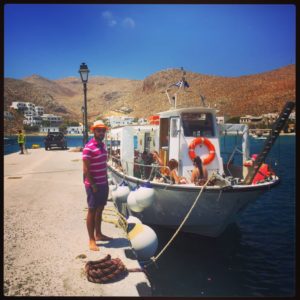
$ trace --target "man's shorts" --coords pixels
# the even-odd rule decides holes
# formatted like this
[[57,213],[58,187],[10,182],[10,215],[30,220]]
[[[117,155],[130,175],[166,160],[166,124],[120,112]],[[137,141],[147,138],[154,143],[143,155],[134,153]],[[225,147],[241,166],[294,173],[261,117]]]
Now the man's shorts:
[[93,192],[92,187],[84,187],[86,188],[87,198],[88,208],[97,208],[106,205],[108,196],[109,189],[108,185],[97,185],[97,192],[95,193]]

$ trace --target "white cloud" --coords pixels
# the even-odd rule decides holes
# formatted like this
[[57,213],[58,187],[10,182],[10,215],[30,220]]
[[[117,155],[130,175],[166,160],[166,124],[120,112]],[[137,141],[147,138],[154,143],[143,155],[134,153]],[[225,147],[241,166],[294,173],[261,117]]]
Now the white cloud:
[[[102,17],[105,21],[108,26],[112,27],[117,26],[118,22],[117,23],[117,18],[109,11],[105,11],[102,13]],[[125,28],[127,28],[131,29],[135,27],[135,21],[131,18],[128,17],[124,18],[122,22],[122,26]]]
[[111,12],[107,11],[106,11],[102,13],[102,17],[105,19],[111,19],[112,17],[112,16]]
[[125,18],[122,23],[122,25],[126,28],[134,28],[135,26],[135,21],[131,18]]
[[117,25],[117,21],[116,20],[113,16],[111,12],[107,11],[106,11],[102,13],[102,17],[105,21],[106,20],[108,26],[113,27]]
[[109,26],[112,27],[116,25],[117,25],[117,21],[113,19],[111,20],[109,20],[108,23]]

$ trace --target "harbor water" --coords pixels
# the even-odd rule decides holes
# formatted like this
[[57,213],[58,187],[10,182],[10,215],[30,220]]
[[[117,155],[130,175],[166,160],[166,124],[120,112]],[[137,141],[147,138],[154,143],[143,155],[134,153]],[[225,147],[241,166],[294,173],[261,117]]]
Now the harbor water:
[[[267,162],[281,179],[280,184],[258,198],[256,202],[249,205],[236,223],[228,227],[226,231],[218,238],[207,238],[181,232],[155,264],[147,268],[154,296],[185,297],[216,297],[221,296],[255,297],[259,296],[286,297],[294,296],[295,292],[295,142],[295,136],[280,136],[268,156]],[[174,231],[160,228],[153,228],[158,236],[159,244],[157,253],[161,250],[173,235]],[[226,138],[226,141],[221,138],[221,145],[224,152],[230,153],[239,137],[231,136]],[[265,141],[250,138],[250,154],[259,153]],[[82,146],[82,136],[67,136],[68,147],[75,147]],[[17,141],[10,143],[4,142],[4,155],[18,151]],[[38,144],[43,147],[43,137],[27,136],[27,147],[31,148],[31,144]],[[238,163],[241,157],[237,156],[234,160]],[[29,151],[34,155],[34,150]]]

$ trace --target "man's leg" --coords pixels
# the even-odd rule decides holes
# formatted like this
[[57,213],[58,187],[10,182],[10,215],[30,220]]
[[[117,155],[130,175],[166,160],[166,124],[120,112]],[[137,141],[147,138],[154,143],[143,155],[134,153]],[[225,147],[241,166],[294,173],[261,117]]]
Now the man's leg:
[[20,150],[20,154],[24,154],[23,149],[23,144],[21,143],[19,144]]
[[92,208],[88,208],[87,219],[86,221],[89,238],[89,246],[90,250],[97,251],[99,251],[99,249],[96,244],[95,235],[94,237],[95,221],[96,209]]
[[96,209],[95,218],[95,240],[98,241],[108,241],[113,239],[109,237],[103,234],[102,235],[101,227],[102,219],[102,215],[104,207],[105,206],[101,206]]

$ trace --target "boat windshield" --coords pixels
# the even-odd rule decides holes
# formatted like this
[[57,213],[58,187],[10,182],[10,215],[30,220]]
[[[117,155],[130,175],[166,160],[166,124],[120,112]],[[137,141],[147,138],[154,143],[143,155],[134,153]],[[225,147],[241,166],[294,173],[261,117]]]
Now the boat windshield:
[[213,124],[213,117],[211,113],[183,113],[181,117],[182,117],[182,123],[184,132],[184,136],[189,137],[196,137],[200,136],[205,137],[211,137],[215,136],[215,132]]

